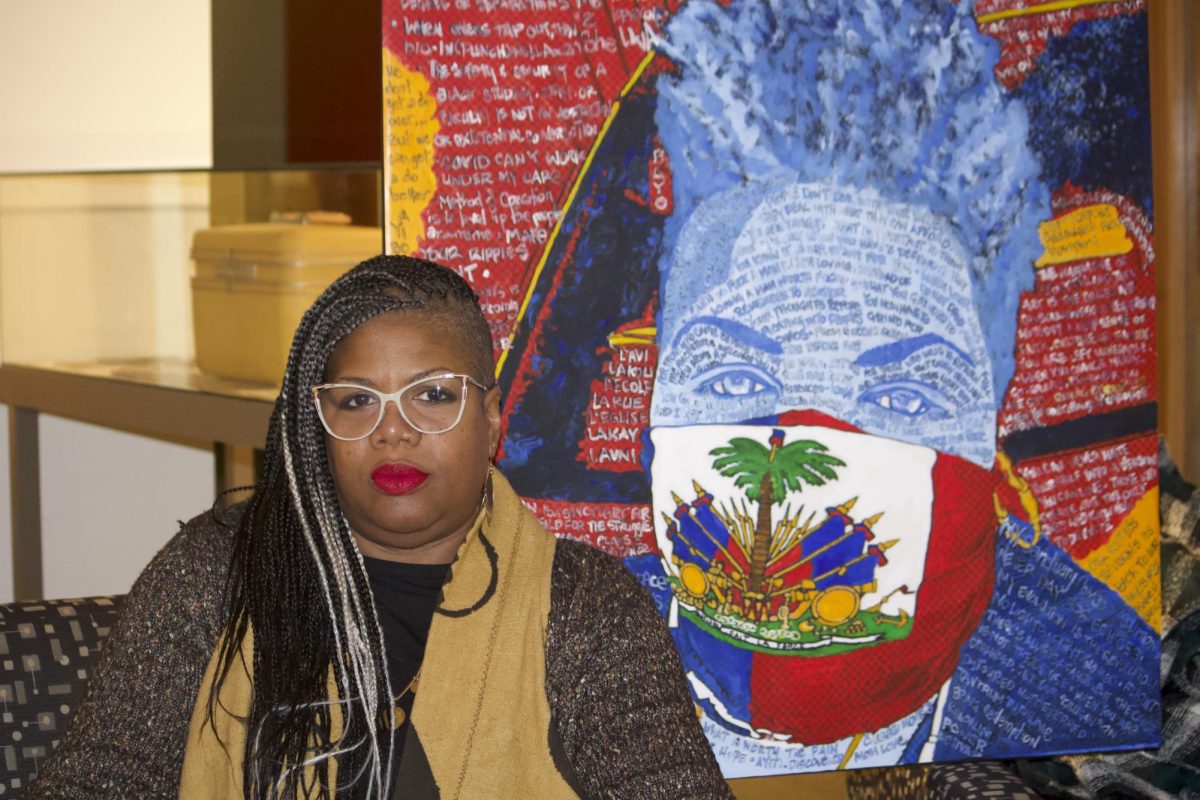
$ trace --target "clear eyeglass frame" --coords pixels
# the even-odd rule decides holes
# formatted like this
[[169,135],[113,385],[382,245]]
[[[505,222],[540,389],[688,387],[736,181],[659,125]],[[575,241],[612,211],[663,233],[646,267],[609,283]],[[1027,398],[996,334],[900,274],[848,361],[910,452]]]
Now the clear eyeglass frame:
[[[385,415],[388,402],[394,403],[405,423],[420,433],[431,435],[444,433],[454,429],[461,421],[466,408],[468,393],[467,384],[472,384],[486,394],[494,385],[488,386],[463,373],[444,373],[421,377],[393,392],[386,393],[370,387],[349,383],[327,383],[311,386],[311,394],[318,417],[327,433],[334,438],[344,441],[356,441],[369,437],[377,430]],[[417,386],[434,381],[450,379],[456,378],[461,380],[461,393],[457,413],[452,423],[445,427],[432,429],[423,427],[410,418],[401,400],[404,393]],[[322,390],[336,388],[356,389],[375,396],[379,402],[376,418],[366,432],[360,435],[348,437],[337,434],[326,419],[322,407],[320,395]]]

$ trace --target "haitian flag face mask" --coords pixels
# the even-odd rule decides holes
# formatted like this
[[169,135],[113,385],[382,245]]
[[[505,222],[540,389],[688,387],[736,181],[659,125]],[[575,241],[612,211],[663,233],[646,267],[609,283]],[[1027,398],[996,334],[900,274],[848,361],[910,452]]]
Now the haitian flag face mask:
[[712,720],[743,734],[807,744],[825,743],[881,728],[916,710],[936,693],[954,671],[959,650],[976,627],[991,597],[997,524],[993,495],[999,484],[996,474],[964,459],[924,447],[873,436],[813,411],[781,414],[775,425],[704,425],[652,428],[652,479],[657,544],[673,597],[669,621],[697,696]]

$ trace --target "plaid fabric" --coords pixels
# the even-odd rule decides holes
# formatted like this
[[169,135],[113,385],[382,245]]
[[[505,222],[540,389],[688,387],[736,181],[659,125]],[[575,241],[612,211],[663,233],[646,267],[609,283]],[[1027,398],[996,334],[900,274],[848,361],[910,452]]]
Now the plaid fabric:
[[37,773],[41,761],[57,746],[74,711],[82,700],[88,675],[100,648],[119,612],[120,598],[98,597],[94,598],[0,604],[0,797],[21,796],[24,788]]
[[1162,445],[1160,449],[1160,504],[1162,527],[1162,580],[1164,628],[1169,628],[1200,611],[1200,491],[1184,479]]
[[1163,745],[1158,749],[1105,754],[1092,754],[1045,760],[1024,760],[1018,763],[1019,774],[1047,798],[1144,798],[1156,800],[1172,798],[1200,798],[1200,490],[1185,481],[1160,444],[1160,505],[1162,528],[1162,588],[1164,632],[1161,668],[1163,699]]

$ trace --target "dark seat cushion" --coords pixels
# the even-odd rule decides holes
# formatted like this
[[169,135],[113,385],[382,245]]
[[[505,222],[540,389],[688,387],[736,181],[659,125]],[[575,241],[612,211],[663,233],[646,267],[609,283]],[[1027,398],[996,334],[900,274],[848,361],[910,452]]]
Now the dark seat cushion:
[[1022,781],[1015,772],[1002,763],[982,761],[962,763],[931,765],[929,776],[929,797],[933,800],[989,800],[993,798],[1009,798],[1013,800],[1035,800],[1041,796]]
[[964,762],[960,763],[915,765],[851,771],[847,775],[848,797],[852,800],[1036,800],[1040,797],[1002,762]]
[[57,745],[73,713],[83,698],[88,678],[102,644],[119,612],[122,597],[95,597],[89,598],[0,604],[0,797],[19,796],[38,770],[40,763]]

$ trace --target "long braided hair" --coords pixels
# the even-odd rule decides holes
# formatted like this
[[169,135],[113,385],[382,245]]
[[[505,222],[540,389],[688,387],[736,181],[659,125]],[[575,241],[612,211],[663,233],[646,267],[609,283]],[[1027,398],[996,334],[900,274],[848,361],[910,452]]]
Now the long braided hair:
[[[472,288],[454,271],[426,261],[402,256],[378,256],[358,265],[333,283],[304,315],[295,335],[268,432],[262,474],[238,524],[226,592],[227,616],[207,712],[210,725],[221,687],[240,656],[240,646],[249,629],[253,630],[252,688],[243,771],[244,797],[294,797],[304,790],[324,799],[333,796],[326,768],[330,757],[337,757],[339,786],[354,785],[358,797],[383,798],[392,768],[392,696],[381,632],[363,562],[340,508],[326,451],[324,433],[311,400],[310,387],[320,382],[334,346],[358,326],[382,313],[411,310],[452,318],[482,381],[490,379],[492,354],[491,335]],[[327,680],[331,668],[336,681],[344,732],[333,739]],[[305,783],[305,767],[311,767],[311,785]]]

